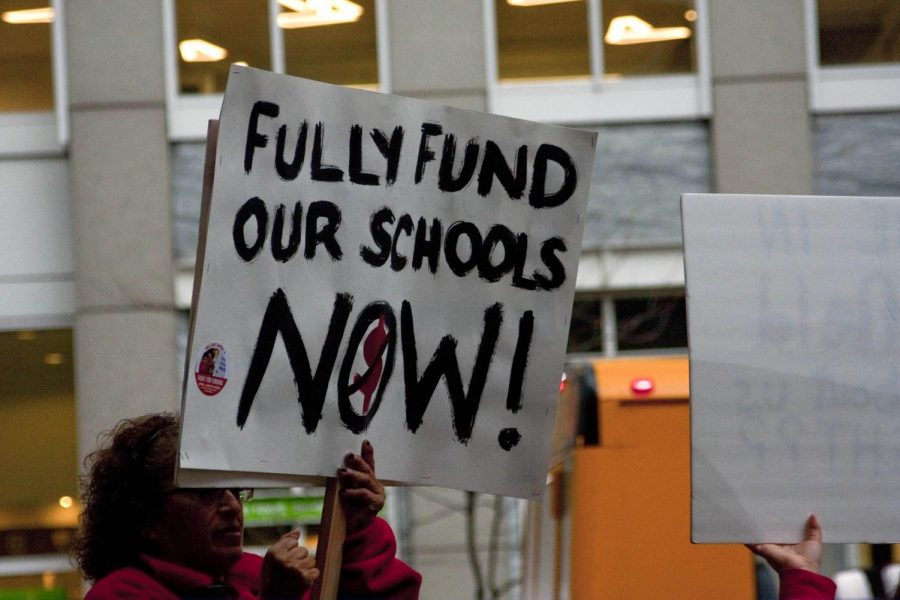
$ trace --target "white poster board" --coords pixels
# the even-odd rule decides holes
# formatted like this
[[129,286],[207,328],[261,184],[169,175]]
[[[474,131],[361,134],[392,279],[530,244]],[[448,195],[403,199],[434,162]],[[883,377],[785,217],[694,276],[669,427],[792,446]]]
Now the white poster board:
[[692,537],[697,542],[798,542],[806,517],[814,512],[823,524],[826,542],[895,542],[900,540],[900,289],[900,198],[808,197],[689,194],[682,197],[691,372],[692,474]]
[[287,485],[334,474],[344,455],[367,437],[375,446],[378,476],[383,480],[445,486],[536,499],[544,490],[550,438],[564,357],[596,137],[593,133],[464,111],[417,100],[344,88],[233,66],[222,109],[201,278],[195,284],[195,309],[186,377],[178,480],[181,485]]

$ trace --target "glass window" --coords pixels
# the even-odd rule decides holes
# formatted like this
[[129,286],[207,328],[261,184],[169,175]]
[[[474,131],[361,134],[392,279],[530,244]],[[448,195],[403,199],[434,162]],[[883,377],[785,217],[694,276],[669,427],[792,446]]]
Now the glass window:
[[897,157],[900,153],[900,112],[880,113],[837,115],[817,115],[814,119],[815,163],[815,193],[822,195],[865,196],[900,196],[900,172],[897,168]]
[[549,78],[589,76],[591,72],[588,33],[587,2],[580,0],[549,3],[538,0],[495,0],[497,29],[499,79]]
[[687,348],[687,332],[686,305],[683,297],[653,297],[648,298],[616,300],[615,305],[616,309],[617,333],[619,350],[644,350],[666,348]]
[[268,0],[178,0],[176,11],[176,25],[179,59],[179,84],[181,94],[208,94],[224,92],[230,65],[237,62],[261,69],[271,69],[271,58],[268,28]]
[[[584,0],[496,0],[499,79],[536,78],[562,78],[592,75],[590,60],[591,37],[588,21],[588,2]],[[691,73],[696,71],[694,27],[698,17],[693,0],[598,0],[601,18],[600,39],[595,41],[596,47],[603,46],[601,72],[594,75],[609,77]]]
[[604,73],[607,77],[688,73],[696,71],[694,26],[697,16],[693,0],[603,0],[602,9],[604,48],[603,53]]
[[[0,481],[17,483],[0,488],[0,516],[7,516],[6,510],[13,507],[41,509],[59,508],[56,503],[63,496],[75,497],[77,493],[77,474],[72,337],[71,330],[23,331],[0,332],[0,381],[5,382],[0,392],[0,420],[4,434],[0,438]],[[75,511],[70,522],[75,524]],[[0,517],[0,530],[5,528]]]
[[821,65],[844,65],[900,62],[900,4],[896,0],[817,0],[819,35],[819,55]]
[[0,487],[0,566],[10,558],[30,555],[40,567],[33,572],[0,577],[0,598],[11,589],[17,590],[15,597],[63,599],[81,597],[81,579],[67,560],[79,513],[72,337],[71,330],[23,330],[0,332],[0,381],[5,382],[0,391],[0,418],[3,434],[0,439],[0,480],[9,484]]
[[170,154],[171,165],[170,194],[173,205],[175,258],[182,264],[193,264],[196,253],[200,220],[202,189],[206,146],[205,142],[172,143]]
[[576,298],[573,305],[568,341],[567,353],[591,352],[597,352],[602,351],[602,305],[600,299],[584,299]]
[[336,17],[330,20],[317,19],[312,2],[304,13],[295,9],[305,8],[305,3],[297,3],[283,0],[278,22],[283,31],[285,51],[285,66],[288,74],[335,84],[363,87],[375,87],[378,83],[375,14],[374,0],[332,0],[324,4]]
[[616,125],[598,126],[597,152],[590,191],[584,235],[583,247],[587,249],[608,246],[640,247],[681,246],[680,192],[711,192],[709,125],[703,121],[690,122]]
[[0,112],[52,111],[54,105],[51,72],[51,34],[52,10],[48,8],[49,0],[4,0],[0,5]]

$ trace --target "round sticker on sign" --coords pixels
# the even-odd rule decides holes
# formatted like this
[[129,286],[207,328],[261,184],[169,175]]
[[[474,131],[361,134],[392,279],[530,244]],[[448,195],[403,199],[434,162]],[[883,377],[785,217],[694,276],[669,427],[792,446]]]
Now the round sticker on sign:
[[217,343],[210,343],[202,350],[195,369],[195,379],[199,390],[205,395],[214,396],[222,390],[227,381],[227,355],[223,346]]

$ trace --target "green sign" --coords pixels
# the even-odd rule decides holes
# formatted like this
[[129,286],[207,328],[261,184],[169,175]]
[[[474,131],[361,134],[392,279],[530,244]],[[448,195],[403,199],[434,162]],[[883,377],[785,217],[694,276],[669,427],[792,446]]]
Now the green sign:
[[295,497],[269,498],[254,499],[244,504],[244,520],[246,526],[257,526],[291,524],[316,524],[321,521],[324,498],[312,496],[299,496]]

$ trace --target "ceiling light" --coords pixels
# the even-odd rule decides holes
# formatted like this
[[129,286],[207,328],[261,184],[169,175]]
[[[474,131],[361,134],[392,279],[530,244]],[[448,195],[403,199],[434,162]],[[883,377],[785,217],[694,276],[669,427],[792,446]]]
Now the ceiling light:
[[72,496],[63,496],[59,498],[58,502],[61,507],[67,509],[72,507],[74,503]]
[[57,366],[63,364],[64,360],[64,355],[61,353],[47,353],[44,358],[44,364],[52,366]]
[[507,0],[508,5],[524,7],[546,5],[552,4],[556,4],[568,2],[578,1],[580,0]]
[[604,39],[607,44],[616,45],[625,45],[685,39],[691,37],[691,30],[686,27],[656,27],[634,15],[630,15],[612,18]]
[[693,22],[697,20],[698,16],[698,15],[697,11],[693,9],[690,9],[686,11],[685,10],[684,17],[687,21]]
[[179,49],[182,60],[186,62],[214,62],[222,60],[227,57],[227,50],[203,39],[190,39],[179,42]]
[[249,66],[247,62],[248,61],[237,61],[231,64],[238,66]]
[[278,0],[279,4],[291,11],[279,13],[276,20],[279,27],[289,29],[347,23],[358,21],[363,13],[363,7],[349,0]]
[[0,19],[9,24],[28,24],[51,23],[54,18],[54,10],[50,7],[11,11],[0,13]]
[[34,341],[37,337],[37,333],[32,330],[21,330],[16,333],[16,339],[19,341]]

